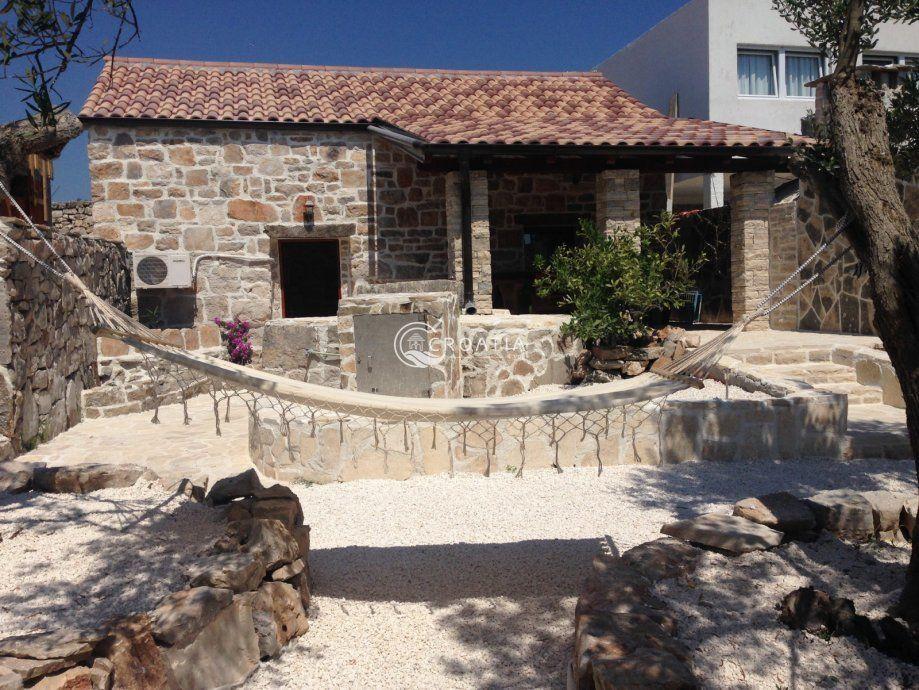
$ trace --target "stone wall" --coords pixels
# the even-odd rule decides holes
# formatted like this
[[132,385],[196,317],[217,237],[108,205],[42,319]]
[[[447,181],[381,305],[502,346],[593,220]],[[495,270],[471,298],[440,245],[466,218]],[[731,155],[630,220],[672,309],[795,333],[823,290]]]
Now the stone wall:
[[488,174],[488,201],[491,240],[492,269],[494,274],[524,271],[524,231],[529,230],[569,228],[577,229],[581,218],[594,219],[596,182],[594,174],[526,173],[497,172]]
[[92,202],[87,200],[75,200],[73,201],[52,203],[52,228],[57,233],[77,236],[92,235]]
[[[92,334],[90,313],[75,292],[4,244],[0,267],[0,380],[0,433],[9,438],[16,450],[25,449],[60,433],[79,421],[81,391],[98,384],[96,335]],[[54,248],[82,280],[99,296],[122,310],[129,309],[130,291],[129,256],[121,244],[91,238],[53,233]],[[11,219],[0,219],[3,230],[43,260],[50,261],[50,252],[23,223]]]
[[547,384],[566,384],[570,382],[570,373],[576,359],[582,348],[580,341],[561,336],[561,327],[570,317],[553,315],[485,316],[462,316],[460,320],[462,349],[463,391],[465,397],[516,395]]
[[317,317],[313,318],[280,319],[269,321],[265,326],[262,348],[257,365],[262,370],[300,381],[337,388],[341,386],[341,374],[337,317]]
[[374,229],[370,250],[374,279],[381,282],[413,280],[442,279],[447,277],[446,211],[445,173],[422,170],[416,161],[397,148],[376,140],[373,151],[374,206],[371,211],[371,223]]
[[[89,152],[95,237],[123,241],[130,250],[185,250],[200,258],[197,290],[156,291],[156,301],[175,313],[178,320],[166,319],[167,325],[187,326],[233,315],[247,318],[258,326],[281,313],[276,260],[278,239],[301,238],[340,239],[350,271],[342,275],[342,292],[346,295],[353,281],[370,278],[369,250],[368,157],[372,139],[366,132],[177,127],[138,127],[89,125]],[[239,258],[213,257],[215,253]]]
[[[771,315],[770,324],[773,328],[874,335],[873,308],[866,274],[857,275],[858,261],[851,251],[844,259],[825,273],[799,295]],[[834,233],[837,220],[808,186],[803,183],[796,202],[774,206],[770,215],[770,282],[774,288]],[[919,224],[919,185],[900,183],[899,187],[914,228]],[[800,279],[791,283],[792,289],[811,276],[848,245],[842,236],[813,265],[802,272]]]

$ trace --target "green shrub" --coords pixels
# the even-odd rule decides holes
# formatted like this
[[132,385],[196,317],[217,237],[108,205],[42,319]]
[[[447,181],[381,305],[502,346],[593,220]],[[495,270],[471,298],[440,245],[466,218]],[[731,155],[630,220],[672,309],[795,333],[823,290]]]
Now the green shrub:
[[541,297],[557,296],[559,307],[571,308],[572,317],[563,330],[564,334],[579,337],[587,347],[597,344],[631,344],[649,336],[648,314],[654,310],[675,308],[685,303],[687,291],[693,288],[692,278],[702,264],[703,257],[689,259],[671,217],[667,216],[658,224],[620,232],[608,236],[598,230],[591,220],[582,219],[579,234],[583,241],[581,245],[560,247],[548,262],[542,257],[536,257],[536,268],[541,274],[534,283]]

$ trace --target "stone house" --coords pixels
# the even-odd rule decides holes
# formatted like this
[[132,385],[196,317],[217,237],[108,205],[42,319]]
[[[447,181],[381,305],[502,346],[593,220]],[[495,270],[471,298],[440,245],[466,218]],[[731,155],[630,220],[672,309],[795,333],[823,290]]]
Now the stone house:
[[733,172],[731,301],[735,318],[747,313],[769,289],[769,220],[775,170],[786,170],[792,143],[786,134],[701,120],[668,118],[634,99],[598,73],[483,72],[291,66],[120,58],[104,68],[80,115],[89,134],[94,236],[123,242],[131,252],[184,252],[192,257],[192,288],[135,291],[138,315],[157,326],[199,330],[216,317],[242,316],[259,325],[280,317],[330,317],[341,302],[368,284],[450,279],[462,285],[461,304],[485,316],[498,308],[521,314],[550,310],[532,294],[533,258],[572,238],[580,218],[588,217],[610,231],[651,218],[666,206],[665,173]]

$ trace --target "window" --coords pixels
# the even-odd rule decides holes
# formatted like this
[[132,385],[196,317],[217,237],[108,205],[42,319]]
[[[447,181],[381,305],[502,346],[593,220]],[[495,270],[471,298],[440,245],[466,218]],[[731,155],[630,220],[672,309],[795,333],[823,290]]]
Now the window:
[[787,52],[785,56],[785,92],[787,96],[796,97],[807,97],[814,98],[816,89],[804,85],[822,76],[821,61],[820,56],[813,54]]
[[776,96],[776,54],[768,51],[744,51],[738,51],[738,87],[740,95],[771,96]]
[[908,71],[900,72],[899,77],[899,83],[902,84],[909,79],[919,79],[919,57],[906,57],[903,64],[914,67],[914,71]]

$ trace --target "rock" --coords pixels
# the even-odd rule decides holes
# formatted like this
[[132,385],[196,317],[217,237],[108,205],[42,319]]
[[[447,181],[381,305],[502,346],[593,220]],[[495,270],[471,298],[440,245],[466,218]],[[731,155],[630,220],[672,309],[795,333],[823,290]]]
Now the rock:
[[98,652],[112,663],[112,685],[119,690],[179,690],[179,686],[161,649],[156,645],[152,632],[152,628],[148,615],[142,614],[122,620],[112,627],[109,635],[102,643]]
[[880,649],[886,654],[915,665],[919,660],[919,638],[904,621],[890,616],[885,616],[878,622],[884,639]]
[[0,690],[20,690],[24,687],[22,677],[18,674],[0,665]]
[[686,348],[698,348],[701,344],[701,336],[698,334],[686,334],[683,338],[683,343]]
[[625,360],[601,360],[595,358],[591,360],[590,365],[593,369],[605,372],[617,372],[621,370],[626,363]]
[[74,666],[76,662],[66,659],[24,659],[0,656],[0,668],[18,675],[22,681],[30,681],[52,673],[66,669]]
[[841,489],[821,492],[807,499],[807,503],[815,515],[818,526],[841,537],[861,541],[870,540],[874,534],[874,518],[872,505],[862,494],[848,489]]
[[206,504],[213,506],[224,505],[235,499],[253,496],[255,491],[263,488],[255,469],[250,469],[240,474],[230,477],[223,478],[215,482],[206,498]]
[[594,666],[602,662],[618,660],[631,657],[640,650],[650,650],[666,653],[683,662],[691,656],[689,650],[672,638],[662,626],[644,616],[633,614],[598,614],[588,613],[576,617],[575,631],[574,670],[577,679],[582,680],[590,675]]
[[856,614],[854,604],[850,599],[839,597],[830,597],[826,592],[805,586],[794,591],[784,597],[780,609],[779,620],[792,629],[804,630],[814,634],[821,634],[854,636],[873,646],[877,646],[878,638],[867,617]]
[[233,501],[227,506],[226,518],[228,522],[234,522],[244,520],[251,520],[252,514],[249,509],[250,502],[244,499],[244,500]]
[[291,563],[276,570],[271,574],[271,580],[276,581],[288,581],[305,570],[305,565],[302,559],[297,559]]
[[625,376],[636,376],[645,372],[648,365],[648,360],[642,361],[628,361],[622,368],[622,374]]
[[184,690],[202,690],[237,685],[247,678],[259,663],[260,655],[252,609],[242,598],[235,598],[233,602],[219,613],[198,635],[191,643],[181,648],[176,647],[165,649],[163,653],[178,684]]
[[234,553],[239,552],[241,545],[247,540],[252,528],[252,519],[232,521],[227,524],[224,534],[217,540],[211,549],[213,553]]
[[304,610],[308,611],[311,599],[310,578],[308,568],[303,571],[287,581],[299,594]]
[[906,539],[911,542],[912,540],[916,524],[916,514],[917,508],[916,501],[913,501],[903,507],[903,511],[901,517],[901,525]]
[[192,479],[184,478],[180,481],[178,488],[178,493],[184,495],[190,500],[200,503],[205,501],[206,494],[207,478],[205,477],[203,482],[195,483]]
[[712,513],[689,519],[667,524],[660,529],[662,533],[681,539],[730,552],[737,555],[756,550],[765,550],[781,544],[783,533],[742,518]]
[[99,639],[98,635],[67,630],[61,630],[8,637],[0,640],[0,656],[24,659],[65,659],[72,660],[74,664],[78,663],[88,658]]
[[94,660],[91,669],[91,676],[94,690],[110,690],[112,686],[112,678],[114,667],[112,662],[105,658],[99,657]]
[[28,490],[31,484],[33,471],[32,467],[23,463],[12,461],[0,463],[0,493],[20,493]]
[[225,553],[203,558],[188,568],[188,574],[191,586],[197,588],[215,588],[229,590],[238,593],[256,589],[264,578],[266,574],[266,569],[258,554],[248,553]]
[[307,525],[301,525],[293,529],[291,533],[298,545],[300,556],[304,562],[308,570],[309,569],[308,562],[310,539],[310,527]]
[[816,525],[816,519],[812,511],[804,501],[787,492],[779,492],[758,497],[744,499],[735,503],[733,510],[734,515],[791,535],[812,531]]
[[92,673],[90,669],[86,667],[75,667],[58,674],[42,678],[33,688],[39,690],[94,690],[92,679]]
[[250,511],[253,518],[275,519],[281,521],[288,530],[292,530],[295,526],[302,525],[303,515],[299,501],[295,498],[257,498],[250,504]]
[[83,494],[109,488],[120,488],[132,486],[140,479],[153,481],[158,478],[156,474],[144,467],[131,464],[116,464],[112,465],[87,463],[73,466],[35,468],[33,475],[33,488],[38,491],[53,493],[72,493]]
[[256,622],[256,630],[259,636],[259,647],[263,658],[275,656],[290,640],[303,634],[308,631],[308,620],[299,594],[291,585],[281,582],[265,582],[257,592],[240,595],[253,609],[253,617]]
[[185,646],[228,605],[232,602],[233,593],[230,589],[207,586],[196,586],[190,589],[179,591],[164,598],[150,615],[154,639],[167,646]]
[[900,528],[902,515],[904,508],[908,510],[916,500],[916,495],[911,493],[898,493],[887,491],[862,491],[861,494],[871,503],[875,533],[896,531]]
[[282,522],[272,519],[253,519],[251,523],[251,529],[247,539],[241,546],[240,550],[245,553],[249,553],[259,558],[269,573],[281,566],[292,562],[300,556],[299,547],[291,534],[286,528]]
[[703,686],[695,678],[688,665],[672,654],[662,650],[642,649],[629,657],[618,659],[602,659],[592,665],[593,687],[597,690],[620,690],[624,688],[636,689],[643,688],[662,690],[694,690]]
[[702,553],[700,549],[677,539],[669,537],[664,537],[653,541],[642,544],[626,551],[622,556],[623,561],[652,581],[677,577],[685,575],[695,571]]

